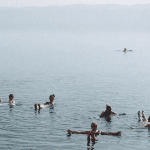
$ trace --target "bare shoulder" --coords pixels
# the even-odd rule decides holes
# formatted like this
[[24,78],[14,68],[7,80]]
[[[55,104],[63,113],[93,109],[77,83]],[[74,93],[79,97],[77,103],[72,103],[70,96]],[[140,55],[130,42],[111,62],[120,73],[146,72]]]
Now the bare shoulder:
[[103,117],[106,110],[105,110],[101,112],[100,117]]

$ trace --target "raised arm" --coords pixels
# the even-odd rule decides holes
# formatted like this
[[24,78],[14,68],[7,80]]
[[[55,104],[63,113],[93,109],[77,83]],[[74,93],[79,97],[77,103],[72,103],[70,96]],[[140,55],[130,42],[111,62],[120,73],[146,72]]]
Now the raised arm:
[[109,132],[101,131],[101,135],[110,135],[121,136],[121,131],[115,132]]
[[91,132],[89,130],[85,131],[77,131],[69,129],[67,129],[65,130],[69,133],[78,134],[89,134]]

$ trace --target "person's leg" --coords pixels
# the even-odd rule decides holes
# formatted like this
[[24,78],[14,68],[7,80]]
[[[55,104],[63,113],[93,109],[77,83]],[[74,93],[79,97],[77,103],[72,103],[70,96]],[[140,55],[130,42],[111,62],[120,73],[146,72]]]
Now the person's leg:
[[35,110],[37,110],[37,103],[35,103],[35,104],[34,107],[35,105]]
[[90,146],[90,135],[87,135],[87,146]]
[[143,110],[142,109],[142,113],[143,121],[147,121]]
[[140,116],[140,111],[138,111],[138,115],[139,121],[141,121]]
[[41,108],[40,103],[38,103],[38,108],[40,111]]

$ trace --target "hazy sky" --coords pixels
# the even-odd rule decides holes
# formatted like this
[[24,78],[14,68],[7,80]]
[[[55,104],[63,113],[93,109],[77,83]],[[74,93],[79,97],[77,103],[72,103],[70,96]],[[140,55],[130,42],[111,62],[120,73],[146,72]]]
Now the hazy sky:
[[9,6],[9,7],[13,6],[17,7],[24,6],[42,6],[59,5],[63,5],[80,4],[94,4],[92,5],[99,4],[118,4],[127,5],[142,4],[146,4],[150,3],[150,0],[0,0],[0,6]]

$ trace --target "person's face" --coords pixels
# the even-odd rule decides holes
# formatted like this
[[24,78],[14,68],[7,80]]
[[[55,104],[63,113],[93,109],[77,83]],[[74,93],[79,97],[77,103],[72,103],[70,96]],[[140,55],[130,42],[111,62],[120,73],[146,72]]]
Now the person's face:
[[50,96],[50,100],[52,103],[53,99],[53,96]]
[[111,111],[111,107],[109,106],[107,106],[107,110],[110,111]]
[[10,101],[13,100],[14,96],[11,96],[10,99]]
[[91,126],[93,132],[96,132],[97,128],[97,125],[92,125],[94,126]]

